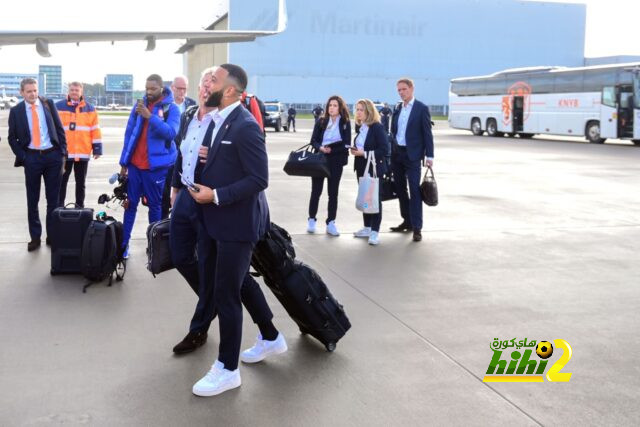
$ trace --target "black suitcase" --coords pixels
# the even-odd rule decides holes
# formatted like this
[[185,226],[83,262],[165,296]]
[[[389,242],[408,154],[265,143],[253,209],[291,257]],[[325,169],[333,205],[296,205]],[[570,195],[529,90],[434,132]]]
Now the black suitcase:
[[147,264],[147,268],[154,276],[159,273],[175,268],[172,260],[169,240],[170,230],[170,219],[168,218],[150,224],[147,229],[147,247],[146,251],[148,259]]
[[265,277],[265,282],[283,306],[289,315],[296,322],[302,334],[309,334],[320,341],[330,352],[335,350],[337,342],[344,336],[351,326],[350,322],[345,313],[343,306],[336,300],[315,270],[303,263],[295,261],[292,270],[283,282],[275,283]]
[[51,235],[49,236],[51,244],[51,275],[69,273],[81,273],[81,256],[84,236],[93,218],[93,209],[75,207],[71,208],[65,207],[55,208],[52,214],[52,223],[50,229]]

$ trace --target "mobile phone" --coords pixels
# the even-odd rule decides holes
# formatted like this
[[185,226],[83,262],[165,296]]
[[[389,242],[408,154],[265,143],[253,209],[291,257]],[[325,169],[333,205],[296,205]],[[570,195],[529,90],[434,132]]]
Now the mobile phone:
[[189,179],[181,175],[183,174],[181,173],[178,174],[181,176],[183,182],[191,191],[198,192],[201,190],[192,183]]

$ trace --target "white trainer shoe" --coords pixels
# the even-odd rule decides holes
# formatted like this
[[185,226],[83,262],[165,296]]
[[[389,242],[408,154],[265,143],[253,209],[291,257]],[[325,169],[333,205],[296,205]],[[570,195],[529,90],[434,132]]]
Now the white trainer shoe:
[[371,234],[371,227],[363,227],[363,228],[353,233],[354,237],[366,237],[368,238]]
[[374,245],[374,246],[379,244],[379,233],[375,231],[371,231],[368,241],[369,246],[370,245]]
[[280,332],[276,340],[272,341],[263,340],[261,335],[259,332],[255,345],[249,349],[242,352],[240,356],[241,361],[245,363],[256,363],[261,361],[271,355],[285,353],[288,349],[286,342],[283,335]]
[[232,371],[230,371],[224,368],[224,364],[217,360],[216,361],[208,373],[193,386],[192,391],[196,396],[208,397],[220,394],[228,390],[239,387],[241,384],[241,379],[239,369]]
[[327,224],[326,229],[326,233],[331,235],[334,236],[339,236],[340,234],[337,229],[335,222],[336,221],[331,221]]
[[307,232],[310,233],[315,233],[316,231],[316,220],[311,218],[308,220]]

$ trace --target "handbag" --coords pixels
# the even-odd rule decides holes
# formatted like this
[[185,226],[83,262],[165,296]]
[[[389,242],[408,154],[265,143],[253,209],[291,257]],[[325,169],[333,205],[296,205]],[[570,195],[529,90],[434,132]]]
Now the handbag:
[[[375,154],[371,152],[368,159],[363,176],[359,178],[358,191],[356,202],[356,208],[366,214],[375,214],[379,213],[379,180],[377,176],[375,158]],[[372,176],[369,175],[369,168],[372,163],[373,165]]]
[[420,185],[420,191],[422,200],[426,205],[431,206],[438,206],[438,192],[437,185],[433,171],[431,167],[427,166],[427,169]]
[[287,161],[283,169],[286,174],[292,176],[296,176],[317,177],[326,178],[330,177],[330,172],[325,154],[313,152],[311,144],[307,144],[291,152]]

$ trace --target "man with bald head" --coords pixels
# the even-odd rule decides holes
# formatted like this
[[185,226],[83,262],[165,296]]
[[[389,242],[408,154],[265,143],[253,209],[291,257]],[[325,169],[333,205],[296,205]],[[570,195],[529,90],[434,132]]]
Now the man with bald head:
[[171,86],[171,90],[174,96],[174,102],[178,107],[180,111],[180,114],[184,113],[187,108],[196,104],[195,100],[186,96],[188,88],[188,80],[186,76],[182,76],[175,77]]

